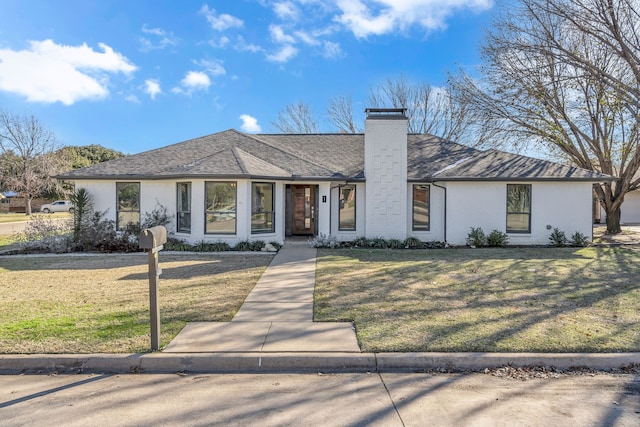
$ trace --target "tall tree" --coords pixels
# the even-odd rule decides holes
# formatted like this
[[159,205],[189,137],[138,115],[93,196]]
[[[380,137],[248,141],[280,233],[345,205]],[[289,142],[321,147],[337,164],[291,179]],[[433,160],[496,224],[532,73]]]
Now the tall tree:
[[330,122],[337,128],[339,132],[346,133],[358,133],[362,132],[362,128],[357,124],[354,117],[352,97],[349,95],[347,96],[338,96],[330,99],[327,109],[327,115]]
[[284,111],[280,111],[278,115],[278,120],[271,123],[283,133],[319,133],[319,128],[318,123],[312,112],[309,104],[301,101],[297,103],[287,105]]
[[607,216],[607,233],[620,233],[620,209],[626,193],[639,188],[640,180],[637,176],[640,165],[640,32],[637,0],[518,0],[517,5],[505,10],[495,23],[482,48],[483,64],[480,79],[473,79],[463,72],[451,78],[451,86],[458,100],[471,108],[483,131],[477,134],[490,143],[533,144],[560,155],[579,167],[620,177],[619,181],[600,184],[594,188]]
[[31,201],[44,191],[57,189],[60,185],[52,176],[63,171],[65,162],[63,156],[57,151],[59,147],[55,136],[37,119],[32,115],[20,115],[2,111],[0,115],[0,153],[3,163],[0,173],[5,186],[20,193],[26,200],[26,214],[31,215]]
[[124,157],[124,153],[95,144],[90,145],[82,146],[66,146],[61,149],[63,153],[70,161],[70,168],[75,169]]

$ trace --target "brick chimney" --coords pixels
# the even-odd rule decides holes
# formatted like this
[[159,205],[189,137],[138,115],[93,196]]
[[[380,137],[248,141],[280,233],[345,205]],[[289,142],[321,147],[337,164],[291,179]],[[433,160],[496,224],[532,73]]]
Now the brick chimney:
[[405,108],[395,109],[370,108],[365,110],[366,114],[364,139],[366,191],[365,198],[366,238],[372,238],[377,237],[392,238],[404,240],[407,236],[407,199],[408,195],[407,184],[407,133],[408,121]]

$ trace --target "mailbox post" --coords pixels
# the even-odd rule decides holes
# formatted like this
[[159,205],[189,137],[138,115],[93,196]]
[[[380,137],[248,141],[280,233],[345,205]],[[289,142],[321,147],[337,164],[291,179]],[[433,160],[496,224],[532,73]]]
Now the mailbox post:
[[149,283],[150,309],[151,350],[155,351],[159,350],[160,344],[160,315],[158,299],[158,279],[162,271],[158,266],[158,252],[163,249],[163,245],[167,240],[167,232],[165,226],[158,226],[143,230],[139,237],[139,248],[147,250],[149,267],[148,271]]

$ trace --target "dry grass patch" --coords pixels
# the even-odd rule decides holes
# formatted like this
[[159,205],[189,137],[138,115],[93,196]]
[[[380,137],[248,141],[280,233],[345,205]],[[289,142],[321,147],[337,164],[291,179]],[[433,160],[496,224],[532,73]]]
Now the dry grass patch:
[[354,321],[362,350],[379,352],[400,351],[595,352],[640,351],[640,253],[638,248],[520,248],[475,250],[429,250],[407,251],[371,250],[321,250],[318,257],[314,315],[316,321]]
[[[43,353],[142,352],[150,349],[147,254],[124,254],[120,255],[36,257],[0,257],[0,353]],[[230,321],[273,257],[265,255],[242,255],[188,254],[170,255],[160,254],[161,275],[159,293],[161,317],[161,346],[165,345],[190,321]]]

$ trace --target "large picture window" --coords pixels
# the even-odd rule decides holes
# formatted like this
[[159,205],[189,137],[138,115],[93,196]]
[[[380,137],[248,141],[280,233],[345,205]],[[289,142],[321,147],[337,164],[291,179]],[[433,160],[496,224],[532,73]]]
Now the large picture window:
[[117,215],[116,229],[123,230],[130,224],[140,224],[140,182],[118,182],[116,185],[116,193],[117,201],[116,205]]
[[274,224],[274,183],[252,183],[252,205],[251,228],[251,233],[270,233],[275,231]]
[[356,230],[356,187],[353,185],[345,185],[339,187],[339,231],[352,231]]
[[532,188],[530,184],[507,184],[507,212],[506,231],[509,233],[531,233],[531,190]]
[[191,233],[191,182],[177,183],[177,232],[182,233]]
[[412,229],[415,231],[429,231],[430,227],[430,189],[429,185],[413,185],[413,202]]
[[236,216],[237,196],[236,194],[237,182],[205,182],[205,195],[206,199],[205,210],[205,234],[236,234]]

